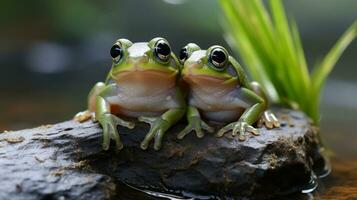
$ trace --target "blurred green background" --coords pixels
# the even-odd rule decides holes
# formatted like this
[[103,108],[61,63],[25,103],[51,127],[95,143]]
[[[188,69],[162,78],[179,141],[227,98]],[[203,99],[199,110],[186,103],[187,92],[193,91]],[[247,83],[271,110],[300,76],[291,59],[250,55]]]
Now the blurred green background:
[[[215,0],[121,0],[95,1],[83,0],[71,1],[67,0],[59,1],[49,0],[17,1],[1,0],[0,5],[0,81],[0,130],[14,130],[71,119],[76,112],[85,109],[86,95],[94,83],[103,80],[111,65],[109,50],[116,39],[123,37],[134,41],[147,41],[156,36],[161,36],[168,39],[176,52],[188,42],[195,42],[204,48],[214,44],[227,45],[223,38],[223,30],[221,25],[222,15],[220,8]],[[340,157],[356,157],[357,147],[357,136],[354,125],[357,121],[357,42],[355,41],[347,50],[335,68],[327,83],[322,102],[322,134],[328,146],[334,150]],[[357,0],[284,0],[288,15],[297,19],[308,60],[310,65],[323,56],[352,22],[357,19]]]

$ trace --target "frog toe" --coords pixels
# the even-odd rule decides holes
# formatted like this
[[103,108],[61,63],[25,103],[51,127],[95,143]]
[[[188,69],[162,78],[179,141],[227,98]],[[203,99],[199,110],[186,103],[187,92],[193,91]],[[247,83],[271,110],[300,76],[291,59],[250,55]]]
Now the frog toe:
[[238,126],[239,132],[239,139],[240,141],[244,141],[246,138],[246,134],[250,133],[255,136],[256,136],[260,135],[259,130],[255,128],[247,123],[243,122],[241,122],[241,124],[240,122]]
[[116,125],[109,124],[111,125],[109,125],[111,132],[110,137],[115,141],[116,145],[116,149],[119,150],[123,149],[124,146],[120,139],[119,133],[118,133]]
[[80,123],[82,123],[91,119],[94,119],[93,114],[93,113],[88,110],[87,110],[80,112],[75,115],[73,119],[74,120]]
[[220,129],[217,135],[218,137],[222,137],[226,132],[232,131],[232,136],[234,137],[238,135],[238,139],[243,142],[246,138],[246,134],[249,133],[250,133],[256,136],[260,135],[259,131],[257,129],[245,122],[233,122]]
[[204,131],[202,130],[205,130],[210,133],[214,132],[214,129],[207,124],[207,123],[202,120],[198,118],[191,118],[189,121],[189,123],[177,136],[178,139],[182,139],[188,134],[193,131],[195,132],[197,137],[200,138],[204,137]]
[[160,149],[162,145],[162,141],[164,134],[163,130],[160,129],[157,133],[155,137],[154,148],[156,151],[160,150]]
[[123,147],[123,145],[120,139],[120,136],[117,129],[117,125],[121,125],[123,126],[130,122],[127,122],[121,119],[114,115],[106,113],[107,114],[103,114],[100,119],[100,122],[103,128],[103,143],[102,145],[104,150],[108,150],[110,145],[110,139],[112,139],[115,141],[117,150],[121,150]]
[[241,141],[244,141],[246,138],[246,133],[247,129],[246,131],[247,124],[243,122],[238,122],[234,124],[232,132],[232,136],[234,136],[238,135],[238,139]]
[[194,130],[192,126],[191,125],[187,125],[177,136],[177,139],[182,139],[188,134],[192,131]]
[[220,129],[216,135],[217,137],[221,137],[227,132],[234,129],[233,128],[233,127],[236,122],[232,122],[234,123],[231,123],[227,125]]
[[249,125],[249,126],[246,127],[246,131],[256,136],[259,136],[260,134],[259,130],[255,128],[254,127]]
[[138,119],[140,122],[144,122],[149,124],[153,124],[157,119],[157,117],[150,117],[141,116],[139,117],[138,118]]
[[275,127],[277,128],[280,127],[280,122],[277,118],[272,112],[271,114],[271,118],[273,121],[274,128]]
[[134,122],[126,121],[120,118],[116,117],[114,119],[115,124],[118,125],[126,127],[130,129],[133,129],[135,127],[135,123]]
[[266,128],[271,129],[275,128],[280,127],[280,123],[276,116],[269,110],[268,110],[264,112],[261,118],[258,122],[258,126],[260,126],[264,125]]
[[103,128],[103,140],[102,147],[104,151],[105,149],[105,151],[109,149],[110,143],[110,135],[108,125],[104,125]]
[[140,147],[144,150],[146,150],[148,147],[151,140],[155,137],[156,129],[151,129],[147,134],[142,142],[141,141]]
[[201,127],[205,130],[210,133],[213,133],[214,132],[214,128],[210,126],[205,122],[202,120],[201,121]]
[[139,121],[145,122],[150,124],[150,130],[147,134],[142,142],[141,141],[140,147],[144,150],[146,150],[148,147],[151,141],[154,139],[154,148],[155,150],[159,150],[161,148],[162,142],[163,137],[165,132],[168,128],[169,126],[168,122],[160,117],[138,117]]

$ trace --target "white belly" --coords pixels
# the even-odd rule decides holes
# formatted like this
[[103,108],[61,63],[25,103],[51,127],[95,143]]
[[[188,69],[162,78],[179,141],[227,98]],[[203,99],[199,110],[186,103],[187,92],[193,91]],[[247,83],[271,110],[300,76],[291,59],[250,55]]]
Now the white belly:
[[175,108],[180,106],[178,101],[176,88],[174,87],[155,95],[151,95],[143,96],[140,94],[123,92],[119,87],[117,95],[106,98],[112,105],[116,105],[119,109],[119,113],[126,116],[130,117],[147,116],[157,116],[172,108]]
[[206,111],[202,111],[200,112],[203,118],[207,119],[210,121],[226,123],[231,123],[229,122],[237,121],[240,117],[244,111],[244,109],[238,109],[234,110],[229,110],[212,112]]
[[211,93],[207,93],[194,87],[191,91],[189,99],[190,99],[189,104],[197,108],[200,112],[203,118],[205,118],[211,121],[222,122],[226,123],[227,122],[232,122],[238,120],[246,108],[250,107],[250,104],[244,101],[239,98],[239,88],[234,89],[231,91],[224,93],[215,92]]

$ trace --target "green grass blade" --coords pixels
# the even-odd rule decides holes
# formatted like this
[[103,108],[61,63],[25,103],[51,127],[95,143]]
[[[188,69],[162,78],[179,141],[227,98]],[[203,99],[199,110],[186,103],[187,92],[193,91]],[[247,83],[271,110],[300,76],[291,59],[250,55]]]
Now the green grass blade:
[[303,98],[302,98],[300,103],[300,107],[307,112],[308,112],[310,105],[309,107],[310,102],[308,98],[304,98],[309,96],[309,91],[311,87],[311,82],[309,74],[305,56],[301,41],[300,36],[296,22],[293,20],[291,24],[292,36],[295,50],[295,54],[297,61],[297,68],[296,70],[300,72],[300,80],[299,84],[301,85],[300,94]]
[[315,123],[318,123],[321,90],[327,77],[343,52],[357,35],[357,21],[351,26],[321,62],[313,68],[313,71],[310,76],[299,32],[295,21],[289,22],[287,17],[281,0],[268,0],[269,12],[264,4],[263,0],[218,0],[225,14],[225,22],[226,38],[231,46],[240,56],[254,80],[260,82],[267,95],[276,102],[280,103],[287,104],[294,108],[299,108],[312,117]]
[[298,67],[294,45],[287,19],[284,9],[280,0],[270,0],[269,3],[270,3],[271,11],[275,27],[278,40],[278,44],[280,45],[277,49],[280,54],[278,55],[283,65],[283,69],[286,75],[287,75],[282,82],[286,83],[290,83],[288,93],[290,98],[299,102],[301,97],[298,93],[303,90],[300,83],[299,83],[301,79],[300,74]]
[[[259,21],[255,20],[251,21],[250,15],[252,15],[252,7],[247,5],[246,1],[229,1],[221,0],[220,2],[223,10],[224,10],[226,18],[225,24],[225,28],[229,37],[225,38],[230,38],[229,42],[235,51],[236,50],[240,49],[239,53],[243,59],[244,63],[249,69],[250,74],[259,82],[263,85],[265,90],[272,100],[279,101],[277,93],[274,86],[271,81],[272,71],[264,67],[268,61],[263,59],[265,50],[264,47],[264,42],[257,41],[257,38],[263,41],[267,41],[261,37],[267,34],[260,32],[257,32],[254,27],[260,27]],[[269,44],[265,46],[270,46]]]
[[341,37],[331,49],[324,58],[320,64],[316,65],[313,70],[312,75],[312,80],[315,92],[320,91],[321,91],[323,85],[327,77],[332,70],[334,66],[344,51],[348,46],[357,36],[357,21],[355,21]]
[[291,22],[292,24],[291,28],[292,32],[293,41],[294,43],[296,56],[298,61],[298,65],[301,72],[304,86],[307,87],[310,85],[310,79],[308,69],[304,52],[300,36],[296,22],[294,20]]
[[311,89],[310,94],[312,100],[310,106],[309,111],[309,115],[318,125],[319,121],[320,103],[321,93],[322,89],[327,77],[330,73],[344,51],[349,45],[357,36],[357,21],[355,21],[345,32],[323,59],[323,60],[314,67],[311,77],[313,86]]

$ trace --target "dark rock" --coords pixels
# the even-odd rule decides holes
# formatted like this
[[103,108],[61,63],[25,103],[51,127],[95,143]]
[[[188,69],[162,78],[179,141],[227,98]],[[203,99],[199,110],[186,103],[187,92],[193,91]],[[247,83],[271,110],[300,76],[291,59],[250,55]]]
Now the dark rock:
[[186,195],[190,194],[222,196],[246,197],[264,199],[299,191],[303,189],[310,181],[315,160],[321,159],[321,155],[317,155],[319,146],[315,131],[310,122],[302,113],[285,109],[276,112],[283,123],[282,127],[273,130],[261,129],[261,137],[249,136],[246,141],[240,142],[229,134],[222,138],[217,138],[212,135],[206,134],[204,138],[199,139],[193,134],[188,135],[182,140],[177,140],[176,135],[184,127],[184,123],[175,126],[165,136],[163,147],[160,151],[155,151],[152,146],[146,151],[140,150],[140,143],[149,127],[139,122],[134,130],[118,127],[125,146],[123,150],[117,153],[113,150],[105,152],[101,150],[102,132],[97,123],[87,122],[82,124],[71,121],[38,128],[0,134],[0,199],[110,199],[119,197],[117,185],[119,181],[141,188]]

